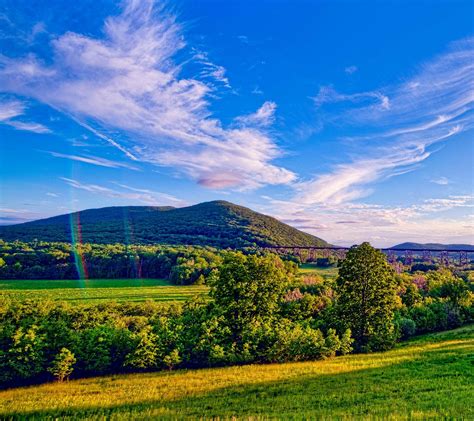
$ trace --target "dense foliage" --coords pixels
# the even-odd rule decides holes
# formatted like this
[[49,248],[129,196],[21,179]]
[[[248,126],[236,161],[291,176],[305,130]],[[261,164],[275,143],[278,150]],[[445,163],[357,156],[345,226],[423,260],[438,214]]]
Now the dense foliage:
[[224,259],[219,274],[210,284],[212,301],[194,300],[182,307],[163,307],[150,302],[138,305],[128,304],[110,304],[70,307],[64,304],[54,304],[50,302],[4,302],[0,308],[0,381],[4,384],[49,378],[52,374],[59,379],[67,378],[73,370],[76,375],[100,374],[125,371],[168,369],[176,367],[199,367],[258,362],[297,361],[322,358],[351,351],[350,331],[338,332],[331,328],[320,330],[314,324],[309,312],[296,306],[288,308],[289,299],[286,295],[295,278],[296,268],[293,262],[284,262],[276,256],[246,256],[241,253],[229,253]]
[[351,248],[342,264],[337,281],[337,292],[338,296],[337,307],[338,322],[351,329],[357,350],[361,351],[384,350],[392,347],[397,338],[393,321],[395,308],[397,307],[397,287],[394,270],[387,262],[384,254],[380,251],[373,248],[366,242],[359,246]]
[[67,243],[47,243],[43,242],[23,243],[18,241],[7,243],[0,240],[0,279],[76,279],[80,277],[112,279],[127,278],[151,278],[168,279],[177,285],[203,283],[210,277],[214,275],[216,269],[222,262],[223,256],[228,252],[207,247],[161,246],[128,246],[121,244],[104,245],[100,244],[80,244],[73,246]]
[[[272,254],[259,255],[228,251],[217,252],[205,249],[189,249],[188,253],[210,253],[205,271],[193,273],[199,278],[202,274],[210,290],[210,299],[196,298],[181,306],[163,306],[152,301],[139,304],[110,302],[101,304],[69,306],[64,303],[2,300],[0,306],[0,382],[5,385],[56,378],[60,380],[68,377],[132,371],[171,369],[179,367],[202,367],[252,363],[295,361],[318,359],[351,352],[353,346],[359,351],[390,348],[398,338],[404,339],[416,334],[453,328],[474,321],[474,289],[471,274],[459,275],[447,269],[423,272],[395,274],[387,265],[382,255],[366,243],[351,250],[342,266],[337,280],[312,273],[300,274],[295,263]],[[104,248],[125,246],[90,246],[93,251]],[[196,254],[193,261],[200,261]]]
[[273,218],[225,201],[215,201],[182,208],[138,206],[126,207],[114,207],[86,210],[66,215],[10,226],[0,227],[0,238],[7,241],[20,240],[30,242],[35,240],[57,242],[69,242],[73,239],[87,243],[159,244],[200,245],[226,248],[275,245],[328,246],[325,241],[296,229]]

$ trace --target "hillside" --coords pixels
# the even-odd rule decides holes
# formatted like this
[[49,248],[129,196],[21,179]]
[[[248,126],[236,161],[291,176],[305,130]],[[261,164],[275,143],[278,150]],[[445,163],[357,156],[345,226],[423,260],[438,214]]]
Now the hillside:
[[474,245],[466,244],[450,244],[428,243],[424,244],[420,243],[407,242],[405,243],[399,244],[392,247],[392,249],[397,249],[401,250],[414,249],[414,250],[419,249],[442,250],[448,250],[452,251],[463,250],[470,250],[474,251]]
[[109,207],[98,209],[91,209],[20,224],[0,227],[0,238],[7,241],[19,240],[24,241],[48,241],[71,242],[72,234],[83,242],[103,243],[151,244],[156,243],[167,244],[206,245],[218,247],[240,247],[256,245],[286,245],[325,246],[329,244],[323,240],[298,230],[271,217],[253,211],[247,208],[223,201],[213,201],[182,208],[141,206]]
[[239,366],[198,370],[120,375],[84,379],[0,391],[0,418],[7,419],[115,419],[119,420],[140,419],[290,419],[474,419],[474,398],[472,360],[474,349],[474,326],[467,326],[456,330],[423,336],[383,353],[350,355],[322,361],[278,364]]

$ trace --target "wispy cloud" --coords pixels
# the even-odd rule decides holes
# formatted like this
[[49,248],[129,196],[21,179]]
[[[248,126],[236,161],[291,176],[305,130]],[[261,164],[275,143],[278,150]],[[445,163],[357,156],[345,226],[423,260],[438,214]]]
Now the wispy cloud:
[[440,178],[432,179],[431,181],[432,183],[440,185],[446,185],[450,184],[450,180],[446,177],[438,177]]
[[444,242],[472,243],[474,239],[474,219],[472,214],[467,213],[450,218],[446,216],[446,212],[453,209],[468,210],[474,206],[474,196],[466,195],[462,196],[450,196],[443,198],[427,199],[418,204],[408,206],[384,205],[356,203],[342,203],[336,204],[322,203],[309,206],[292,201],[276,200],[266,196],[269,205],[264,205],[260,210],[276,217],[296,227],[321,237],[334,244],[345,245],[351,245],[348,240],[355,244],[365,241],[369,241],[378,246],[391,246],[397,243],[407,241],[430,242]]
[[183,206],[186,202],[174,196],[168,194],[145,189],[136,188],[126,185],[118,183],[113,183],[122,188],[122,191],[101,185],[80,182],[80,181],[68,178],[62,177],[60,179],[66,182],[70,186],[76,189],[83,190],[95,194],[106,196],[112,198],[123,199],[134,202],[137,201],[149,205],[160,205],[169,204]]
[[329,87],[322,87],[314,99],[316,105],[322,108],[325,104],[350,103],[348,108],[340,109],[330,118],[342,126],[347,125],[353,128],[363,126],[370,134],[363,137],[350,139],[349,148],[353,146],[352,155],[356,157],[350,162],[337,165],[329,173],[318,175],[314,179],[295,184],[298,192],[297,199],[309,204],[326,202],[339,203],[354,200],[370,194],[370,185],[379,180],[401,174],[413,169],[415,165],[421,163],[433,153],[432,146],[473,128],[474,74],[474,39],[468,39],[454,43],[446,53],[423,65],[415,76],[398,85],[386,87],[377,91],[349,94],[342,94]]
[[351,66],[348,66],[344,69],[345,73],[349,74],[350,75],[358,71],[358,67],[354,65],[349,65]]
[[236,120],[237,122],[247,126],[270,126],[274,122],[276,109],[277,107],[275,103],[270,101],[267,101],[254,113],[247,115],[237,117]]
[[26,107],[25,104],[17,100],[0,100],[0,124],[4,124],[13,127],[18,130],[22,130],[42,134],[51,132],[49,128],[41,124],[33,122],[28,122],[17,120],[17,117],[19,117],[26,113],[25,112]]
[[0,208],[0,225],[7,225],[21,223],[29,221],[38,218],[40,214],[25,209],[21,209],[17,208],[16,209],[8,208]]
[[331,103],[350,102],[358,104],[376,103],[372,108],[379,108],[383,110],[388,110],[390,107],[390,101],[388,96],[378,91],[373,91],[350,94],[344,94],[337,92],[332,86],[322,86],[317,94],[313,99],[315,104],[319,107],[327,103]]
[[[106,19],[103,30],[104,38],[98,39],[87,35],[71,32],[54,37],[51,43],[53,63],[45,63],[32,54],[22,58],[0,57],[0,90],[34,98],[72,117],[79,123],[125,153],[129,158],[175,168],[198,181],[202,185],[218,188],[252,188],[268,184],[286,184],[297,178],[293,172],[272,164],[273,160],[281,155],[281,151],[264,125],[239,127],[227,126],[211,115],[209,104],[213,91],[228,83],[224,68],[210,63],[206,55],[190,59],[204,68],[200,78],[186,78],[181,76],[184,63],[177,63],[176,53],[187,50],[182,28],[173,15],[151,0],[139,1],[125,1],[122,13]],[[109,130],[121,133],[119,140],[105,133]]]
[[196,51],[193,58],[200,64],[202,65],[202,69],[200,74],[204,79],[209,78],[220,83],[225,87],[231,89],[231,86],[229,80],[226,75],[226,69],[222,66],[216,64],[212,62],[209,58],[208,53],[201,51]]
[[136,167],[126,163],[114,161],[99,157],[85,156],[71,155],[59,153],[51,151],[48,151],[49,154],[54,157],[67,159],[71,160],[104,167],[113,168],[125,168],[133,170],[140,170]]

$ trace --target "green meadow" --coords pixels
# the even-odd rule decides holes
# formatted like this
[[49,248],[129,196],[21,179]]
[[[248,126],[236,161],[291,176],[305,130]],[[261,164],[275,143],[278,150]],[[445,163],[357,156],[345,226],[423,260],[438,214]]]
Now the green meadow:
[[[162,302],[181,302],[201,294],[207,294],[208,288],[202,285],[175,285],[166,280],[160,279],[97,279],[75,280],[18,280],[0,280],[0,289],[2,296],[12,299],[22,300],[29,299],[64,301],[73,304],[96,303],[111,301],[124,302],[122,301],[142,302],[150,299]],[[337,267],[320,268],[312,264],[303,264],[298,271],[303,275],[318,274],[325,278],[337,278]]]
[[33,418],[50,419],[109,419],[118,420],[155,418],[166,419],[270,419],[382,419],[474,419],[474,358],[474,325],[455,330],[423,336],[401,344],[389,352],[351,355],[313,362],[239,366],[222,368],[107,376],[0,391],[0,414],[3,419]]
[[139,302],[151,299],[156,301],[171,302],[178,302],[187,300],[196,295],[207,293],[207,287],[199,285],[177,286],[165,280],[155,279],[91,279],[87,280],[0,280],[0,291],[4,297],[21,300],[29,299],[66,301],[73,304],[106,302],[107,301],[128,301]]
[[318,274],[325,278],[336,278],[338,274],[338,269],[336,266],[322,267],[317,266],[312,263],[305,263],[300,265],[299,270],[300,273],[306,275],[314,274]]

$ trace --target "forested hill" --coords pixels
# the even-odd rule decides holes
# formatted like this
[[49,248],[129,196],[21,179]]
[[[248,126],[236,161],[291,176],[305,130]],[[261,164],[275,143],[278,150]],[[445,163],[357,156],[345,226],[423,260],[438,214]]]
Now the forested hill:
[[397,249],[402,250],[411,249],[416,250],[416,249],[445,250],[455,251],[460,250],[470,250],[474,251],[474,245],[466,244],[449,244],[429,243],[423,244],[419,243],[407,242],[392,247],[392,249]]
[[7,241],[19,240],[24,241],[51,241],[70,242],[73,235],[83,242],[104,243],[151,244],[155,243],[170,244],[208,245],[218,247],[240,247],[256,245],[290,245],[323,246],[329,245],[324,240],[298,230],[271,217],[253,211],[247,208],[223,201],[215,201],[182,208],[140,206],[110,207],[98,209],[91,209],[20,224],[0,227],[0,238]]

